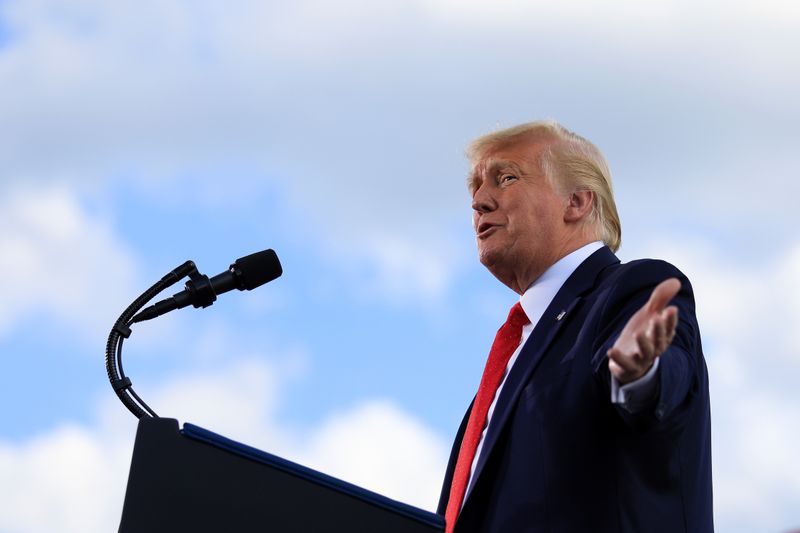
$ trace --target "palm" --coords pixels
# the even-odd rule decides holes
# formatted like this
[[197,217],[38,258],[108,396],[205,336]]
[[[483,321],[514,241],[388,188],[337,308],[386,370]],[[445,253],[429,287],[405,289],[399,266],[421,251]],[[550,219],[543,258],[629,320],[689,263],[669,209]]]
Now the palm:
[[671,278],[662,282],[654,289],[648,302],[629,319],[612,348],[608,350],[609,369],[619,382],[624,384],[640,378],[651,368],[656,358],[663,354],[672,341],[676,330],[678,313],[677,306],[666,306],[678,292],[681,286],[678,279]]

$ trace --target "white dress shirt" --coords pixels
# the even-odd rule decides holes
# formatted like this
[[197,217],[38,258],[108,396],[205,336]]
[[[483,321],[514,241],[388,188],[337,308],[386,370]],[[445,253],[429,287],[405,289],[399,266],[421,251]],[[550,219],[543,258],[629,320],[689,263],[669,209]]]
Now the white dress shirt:
[[[467,489],[468,494],[472,484],[474,471],[481,453],[487,429],[491,421],[495,407],[506,378],[517,359],[526,341],[559,290],[581,263],[603,246],[603,242],[595,241],[576,250],[561,259],[549,268],[527,288],[520,298],[520,303],[531,323],[523,326],[520,344],[510,358],[500,384],[487,413],[487,422],[483,429],[471,467],[469,483]],[[652,397],[656,384],[654,378],[658,364],[658,358],[650,370],[641,378],[625,385],[620,385],[615,377],[611,376],[611,401],[631,412],[636,412]]]

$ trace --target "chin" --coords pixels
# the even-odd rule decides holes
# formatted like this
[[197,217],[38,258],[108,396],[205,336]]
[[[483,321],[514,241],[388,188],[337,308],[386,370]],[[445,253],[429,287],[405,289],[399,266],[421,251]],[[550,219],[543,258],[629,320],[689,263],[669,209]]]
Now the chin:
[[502,263],[503,255],[499,251],[495,250],[479,250],[478,254],[480,263],[490,270],[495,266]]

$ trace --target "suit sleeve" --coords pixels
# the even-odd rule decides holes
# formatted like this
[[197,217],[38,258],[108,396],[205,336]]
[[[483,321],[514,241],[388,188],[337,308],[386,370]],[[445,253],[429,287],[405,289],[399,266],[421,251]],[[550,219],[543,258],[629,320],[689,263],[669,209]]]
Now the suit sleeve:
[[677,277],[681,283],[681,290],[668,305],[675,305],[679,310],[676,334],[671,344],[660,357],[657,373],[657,386],[654,397],[647,408],[634,415],[618,407],[618,414],[626,423],[643,428],[656,424],[681,423],[682,416],[691,406],[692,400],[699,388],[700,380],[705,378],[705,369],[696,317],[693,292],[689,279],[675,267],[663,261],[644,260],[631,263],[619,274],[610,287],[599,322],[593,360],[599,385],[609,389],[610,379],[606,352],[614,344],[630,317],[647,302],[654,288],[661,282],[671,277]]

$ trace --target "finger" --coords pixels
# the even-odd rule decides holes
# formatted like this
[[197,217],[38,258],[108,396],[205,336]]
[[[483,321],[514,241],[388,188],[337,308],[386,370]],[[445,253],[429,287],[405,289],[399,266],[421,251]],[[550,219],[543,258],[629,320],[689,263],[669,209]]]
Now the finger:
[[614,360],[609,357],[608,365],[610,373],[619,381],[622,381],[626,375],[626,371]]
[[638,348],[638,353],[633,353],[633,358],[636,363],[637,367],[641,368],[642,366],[647,364],[654,359],[655,355],[654,356],[655,351],[652,337],[649,334],[641,333],[636,337]]
[[609,372],[621,383],[626,383],[632,380],[636,370],[629,360],[626,359],[619,350],[613,348],[607,351]]
[[674,335],[676,331],[679,315],[679,309],[675,306],[670,306],[665,309],[663,313],[666,317],[665,321],[667,334],[670,340],[671,340]]
[[652,334],[654,352],[657,356],[664,352],[668,344],[666,321],[666,317],[659,316],[658,318],[653,321]]
[[665,308],[669,301],[673,299],[677,294],[681,287],[680,281],[676,278],[669,278],[655,287],[647,304],[648,309],[655,312],[660,312]]
[[612,348],[607,351],[607,356],[610,362],[612,362],[619,368],[621,372],[628,373],[636,370],[636,366],[633,360],[630,356],[626,356],[622,351],[617,348]]
[[609,370],[614,377],[622,384],[630,383],[644,375],[652,365],[652,362],[644,364],[639,364],[630,357],[625,355],[615,347],[607,351]]

